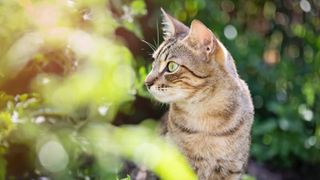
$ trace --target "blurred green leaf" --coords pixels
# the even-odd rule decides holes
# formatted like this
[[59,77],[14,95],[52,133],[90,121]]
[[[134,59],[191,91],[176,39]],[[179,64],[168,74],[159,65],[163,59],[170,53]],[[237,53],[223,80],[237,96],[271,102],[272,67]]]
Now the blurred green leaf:
[[132,9],[133,13],[133,14],[140,15],[145,15],[147,13],[146,8],[145,2],[142,0],[133,0],[130,5]]
[[253,176],[251,176],[246,174],[242,176],[242,180],[255,180],[257,179]]
[[4,158],[3,158],[1,154],[0,161],[0,180],[5,180],[6,178],[6,162]]
[[306,99],[306,101],[309,106],[313,106],[315,99],[315,89],[312,84],[308,83],[305,83],[303,87],[302,91]]

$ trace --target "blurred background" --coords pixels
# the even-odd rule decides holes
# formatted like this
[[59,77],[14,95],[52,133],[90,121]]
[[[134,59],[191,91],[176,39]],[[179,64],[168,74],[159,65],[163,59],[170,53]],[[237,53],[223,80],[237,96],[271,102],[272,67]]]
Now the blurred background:
[[44,0],[1,0],[0,6],[0,179],[130,179],[131,167],[124,165],[123,160],[147,167],[162,179],[195,179],[193,172],[176,149],[159,137],[155,129],[162,115],[168,107],[153,100],[144,87],[143,81],[151,66],[153,50],[162,42],[160,7],[187,25],[194,19],[199,19],[215,33],[231,53],[235,59],[240,76],[248,83],[255,106],[255,117],[250,160],[247,174],[242,179],[320,179],[320,5],[320,0],[278,0],[272,1],[250,0],[187,0],[183,1],[175,0]]

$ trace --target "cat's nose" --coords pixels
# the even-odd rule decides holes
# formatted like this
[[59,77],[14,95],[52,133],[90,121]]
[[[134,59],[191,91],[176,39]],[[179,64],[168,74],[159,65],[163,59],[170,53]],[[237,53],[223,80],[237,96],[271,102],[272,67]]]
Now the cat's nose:
[[148,89],[150,89],[150,87],[154,84],[154,80],[153,82],[147,81],[145,81],[145,84]]
[[147,78],[145,80],[145,84],[148,89],[150,89],[151,86],[154,85],[155,82],[157,78],[152,76],[147,76]]

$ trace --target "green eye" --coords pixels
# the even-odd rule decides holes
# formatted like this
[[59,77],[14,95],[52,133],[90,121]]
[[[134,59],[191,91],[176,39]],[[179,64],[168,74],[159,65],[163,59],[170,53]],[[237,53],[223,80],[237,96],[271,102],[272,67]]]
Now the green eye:
[[174,62],[169,62],[167,65],[168,72],[173,72],[177,70],[179,66],[180,65]]

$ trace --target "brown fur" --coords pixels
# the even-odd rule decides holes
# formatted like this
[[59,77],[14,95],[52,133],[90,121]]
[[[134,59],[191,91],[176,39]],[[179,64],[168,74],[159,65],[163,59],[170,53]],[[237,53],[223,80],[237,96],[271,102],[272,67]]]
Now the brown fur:
[[[156,59],[153,64],[153,68],[146,79],[146,85],[155,98],[162,102],[169,103],[170,107],[167,120],[164,121],[161,133],[165,135],[176,144],[181,151],[186,157],[197,174],[200,180],[229,179],[240,179],[245,170],[249,153],[250,145],[250,135],[254,112],[250,93],[245,82],[239,78],[232,57],[218,39],[200,21],[194,20],[191,25],[190,29],[164,12],[165,24],[171,26],[164,30],[168,30],[173,32],[167,32],[166,39],[155,52],[152,56]],[[173,72],[168,72],[165,65],[171,61],[175,62],[180,65],[177,71]]]

